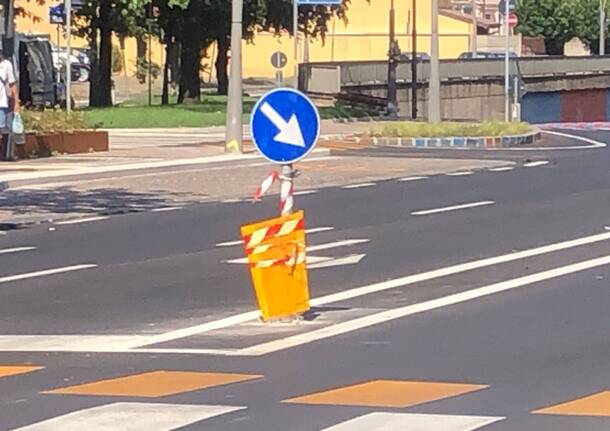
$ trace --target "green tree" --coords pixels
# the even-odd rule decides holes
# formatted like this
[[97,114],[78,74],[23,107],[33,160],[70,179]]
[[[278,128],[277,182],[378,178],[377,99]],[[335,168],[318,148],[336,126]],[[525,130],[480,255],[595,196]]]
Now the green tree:
[[551,55],[562,55],[564,44],[575,36],[579,36],[578,29],[583,27],[583,17],[578,15],[583,0],[519,0],[517,3],[517,14],[519,18],[518,32],[526,36],[540,36],[544,37],[547,53]]
[[[599,32],[600,28],[599,17],[599,0],[579,0],[575,10],[579,18],[576,29],[578,37],[590,48],[592,52],[599,52]],[[606,16],[610,16],[610,1],[605,1]],[[606,35],[608,35],[610,30],[610,20],[607,19],[606,26]],[[609,52],[610,48],[610,40],[606,37],[606,52]]]

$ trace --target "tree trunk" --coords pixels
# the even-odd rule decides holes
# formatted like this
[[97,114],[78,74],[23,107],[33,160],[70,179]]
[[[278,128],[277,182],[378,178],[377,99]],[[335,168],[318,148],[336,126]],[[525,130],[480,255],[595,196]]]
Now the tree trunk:
[[146,59],[147,48],[147,44],[146,41],[142,35],[140,35],[136,37],[136,53],[137,59]]
[[89,33],[89,41],[90,55],[89,54],[90,63],[89,98],[89,107],[99,106],[99,63],[98,38],[97,21],[95,17],[92,17]]
[[163,74],[163,82],[161,102],[162,105],[169,105],[169,72],[171,57],[172,46],[173,44],[169,37],[165,44],[165,60]]
[[201,94],[201,81],[200,72],[202,56],[200,41],[186,38],[182,43],[181,52],[181,68],[180,85],[178,99],[178,103],[199,103]]
[[97,59],[97,77],[91,79],[91,92],[93,97],[90,100],[90,106],[112,106],[112,81],[111,77],[112,41],[111,14],[111,6],[109,1],[102,1],[100,5],[99,14],[99,35],[100,39],[99,46],[99,56]]
[[228,53],[230,46],[230,39],[226,36],[217,37],[217,56],[215,64],[217,79],[217,90],[219,95],[227,95],[229,82],[228,73]]

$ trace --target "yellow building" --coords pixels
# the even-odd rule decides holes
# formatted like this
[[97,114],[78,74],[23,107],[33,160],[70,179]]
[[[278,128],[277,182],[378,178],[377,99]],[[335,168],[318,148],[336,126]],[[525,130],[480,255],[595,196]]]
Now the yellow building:
[[[347,23],[335,19],[329,25],[329,31],[324,42],[320,39],[306,41],[299,39],[299,61],[327,61],[378,60],[386,58],[388,49],[388,29],[390,0],[352,0],[349,6]],[[270,57],[277,50],[283,51],[289,59],[285,72],[286,77],[292,75],[294,52],[293,39],[287,34],[277,37],[271,34],[258,34],[253,42],[243,44],[243,73],[245,77],[274,77],[274,70],[270,63]],[[469,50],[471,24],[468,20],[453,13],[441,13],[439,20],[441,58],[455,58],[461,53]],[[57,27],[48,23],[48,7],[58,2],[47,3],[43,6],[24,0],[16,0],[17,4],[25,8],[34,15],[41,18],[41,22],[35,23],[30,18],[18,18],[17,31],[49,34],[54,42],[57,38]],[[412,0],[395,2],[396,14],[396,32],[399,45],[403,51],[411,52],[411,30],[413,21]],[[417,0],[417,37],[418,52],[430,52],[430,22],[431,12],[429,0]],[[126,41],[125,57],[128,69],[134,70],[136,54],[135,40]],[[162,64],[164,51],[156,41],[153,45],[153,61]],[[215,46],[211,46],[204,61],[211,71],[216,51]],[[75,40],[73,46],[84,46],[84,40]],[[60,44],[65,47],[65,40],[60,36]]]

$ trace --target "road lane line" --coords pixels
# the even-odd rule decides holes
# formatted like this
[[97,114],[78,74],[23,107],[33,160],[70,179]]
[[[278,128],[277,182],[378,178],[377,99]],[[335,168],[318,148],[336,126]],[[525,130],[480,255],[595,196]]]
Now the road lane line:
[[493,423],[506,419],[505,417],[473,416],[407,413],[372,412],[321,430],[322,431],[368,431],[372,430],[381,431],[389,431],[393,430],[408,431],[473,431]]
[[[576,247],[592,244],[610,239],[610,232],[606,232],[575,239],[546,245],[521,251],[473,261],[433,270],[372,284],[345,290],[340,292],[312,299],[309,303],[313,306],[325,305],[414,284],[421,282],[482,268],[527,258],[565,250]],[[154,343],[160,343],[216,330],[258,319],[260,315],[258,309],[190,327],[184,328],[157,335],[151,337]],[[141,344],[132,347],[141,347],[148,344]]]
[[362,188],[371,187],[376,185],[376,183],[370,182],[369,183],[365,183],[355,184],[343,186],[340,188],[345,189],[355,189]]
[[309,246],[305,249],[309,252],[324,250],[340,247],[346,246],[350,246],[358,244],[366,243],[370,241],[369,239],[349,239],[345,240],[327,243],[317,245]]
[[591,269],[610,264],[610,254],[603,257],[589,260],[501,282],[427,301],[384,311],[301,334],[278,339],[239,350],[240,354],[251,356],[259,356],[344,334],[390,321],[433,310],[481,298],[525,286]]
[[[306,234],[311,234],[325,232],[334,230],[334,227],[327,226],[320,227],[307,229],[305,231]],[[240,240],[236,240],[234,241],[230,241],[218,243],[217,242],[216,247],[228,247],[242,245],[244,241]]]
[[292,194],[295,196],[300,196],[316,194],[320,191],[317,190],[305,190],[301,191],[297,191]]
[[543,166],[549,164],[549,161],[532,161],[534,162],[529,162],[524,164],[523,166],[526,167],[536,167]]
[[98,216],[94,217],[82,218],[79,219],[60,221],[53,223],[56,225],[66,225],[79,224],[83,223],[99,221],[109,219],[109,216]]
[[0,283],[16,281],[25,279],[34,278],[45,276],[69,272],[93,268],[99,266],[95,264],[78,264],[80,265],[75,265],[32,272],[0,277]]
[[487,170],[490,172],[503,172],[510,171],[514,170],[514,166],[503,166],[505,167],[491,168]]
[[78,410],[13,430],[16,431],[43,431],[56,430],[67,431],[100,430],[160,431],[169,431],[184,427],[214,417],[245,409],[246,407],[239,406],[188,404],[119,402]]
[[162,212],[175,211],[183,209],[185,207],[175,206],[173,207],[169,207],[155,208],[150,210],[150,212]]
[[427,176],[414,176],[410,177],[407,177],[399,179],[397,180],[400,182],[409,182],[413,181],[424,180],[430,178]]
[[22,246],[24,247],[19,247],[3,249],[0,249],[0,254],[4,254],[15,253],[19,252],[36,250],[37,248],[38,247],[30,246]]
[[492,205],[496,203],[493,201],[481,201],[475,202],[462,204],[451,206],[439,208],[426,210],[422,210],[411,212],[411,215],[416,216],[428,215],[446,212],[466,209],[478,207]]
[[459,172],[452,172],[444,174],[447,176],[469,176],[473,174],[475,172],[469,171],[461,171]]

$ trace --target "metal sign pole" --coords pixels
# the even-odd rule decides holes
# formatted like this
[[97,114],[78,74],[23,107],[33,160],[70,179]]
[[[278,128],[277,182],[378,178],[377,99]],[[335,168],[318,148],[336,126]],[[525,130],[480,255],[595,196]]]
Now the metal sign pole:
[[282,216],[290,214],[293,212],[294,204],[294,200],[293,195],[295,171],[293,169],[293,164],[284,164],[281,169],[280,184],[280,198],[281,214]]
[[241,54],[242,32],[243,0],[232,0],[231,50],[230,76],[227,107],[226,131],[225,142],[225,152],[243,152],[243,144],[242,115],[243,111],[242,96],[242,58]]
[[71,46],[71,13],[72,9],[71,0],[65,0],[66,26],[66,68],[66,75],[65,79],[66,89],[66,109],[67,113],[71,113]]
[[605,38],[606,14],[605,12],[606,0],[600,0],[599,11],[599,17],[600,29],[599,38],[600,42],[599,53],[601,56],[605,55]]
[[504,90],[505,102],[505,122],[509,122],[511,117],[510,108],[510,59],[509,55],[510,43],[510,29],[509,22],[510,4],[510,0],[505,0],[504,29],[505,33],[505,86]]
[[293,34],[294,42],[294,88],[298,90],[299,84],[298,85],[299,78],[298,52],[298,0],[293,0],[293,30],[294,36]]

